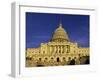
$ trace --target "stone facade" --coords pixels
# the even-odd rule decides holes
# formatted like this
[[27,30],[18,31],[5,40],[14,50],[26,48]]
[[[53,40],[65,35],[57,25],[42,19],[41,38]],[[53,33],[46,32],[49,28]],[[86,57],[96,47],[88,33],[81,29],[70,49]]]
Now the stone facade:
[[89,57],[89,48],[81,47],[80,48],[76,42],[75,43],[71,42],[70,41],[68,37],[68,34],[67,33],[62,26],[61,22],[58,27],[55,31],[53,35],[51,40],[47,43],[41,43],[39,48],[27,48],[26,53],[26,67],[42,66],[54,66],[63,65],[67,65],[71,64],[72,59],[74,62],[74,64],[85,64],[83,63],[87,60],[85,58],[81,60],[81,58],[85,57]]

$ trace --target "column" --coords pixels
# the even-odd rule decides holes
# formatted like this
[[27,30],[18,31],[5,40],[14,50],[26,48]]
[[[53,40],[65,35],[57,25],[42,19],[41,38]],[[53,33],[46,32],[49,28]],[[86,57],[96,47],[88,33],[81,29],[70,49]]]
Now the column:
[[56,53],[56,44],[54,47],[54,53]]
[[59,54],[60,47],[58,45],[58,52]]
[[64,45],[62,45],[62,53],[64,53]]
[[66,52],[66,45],[64,45],[63,50],[65,54]]
[[67,46],[65,44],[65,53],[67,53]]
[[58,49],[57,46],[56,44],[56,46],[56,54]]
[[66,44],[66,53],[68,53],[68,46]]
[[51,44],[50,46],[50,54],[51,52]]
[[53,53],[54,49],[52,44],[51,49],[52,47],[51,53]]
[[62,53],[62,44],[60,49],[61,51],[61,55]]

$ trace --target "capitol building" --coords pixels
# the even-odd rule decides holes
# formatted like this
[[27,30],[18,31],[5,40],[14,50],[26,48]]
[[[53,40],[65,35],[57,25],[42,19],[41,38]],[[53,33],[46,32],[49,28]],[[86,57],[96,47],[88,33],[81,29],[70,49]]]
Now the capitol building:
[[41,42],[40,47],[36,48],[27,48],[26,51],[26,65],[24,66],[28,67],[32,67],[45,66],[59,66],[70,65],[74,65],[89,64],[90,60],[89,62],[90,51],[89,53],[89,48],[87,47],[83,47],[79,46],[77,42],[71,42],[68,36],[68,34],[64,28],[63,27],[61,23],[60,22],[57,28],[54,32],[51,38],[51,40],[46,43],[42,43]]

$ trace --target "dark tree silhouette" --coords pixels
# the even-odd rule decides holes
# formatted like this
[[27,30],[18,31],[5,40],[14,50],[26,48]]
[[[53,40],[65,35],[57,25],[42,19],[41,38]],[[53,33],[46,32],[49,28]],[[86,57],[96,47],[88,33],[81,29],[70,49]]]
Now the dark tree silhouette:
[[70,65],[75,65],[75,61],[76,60],[72,59],[69,64]]
[[86,59],[85,64],[89,64],[90,63],[89,56],[86,56]]

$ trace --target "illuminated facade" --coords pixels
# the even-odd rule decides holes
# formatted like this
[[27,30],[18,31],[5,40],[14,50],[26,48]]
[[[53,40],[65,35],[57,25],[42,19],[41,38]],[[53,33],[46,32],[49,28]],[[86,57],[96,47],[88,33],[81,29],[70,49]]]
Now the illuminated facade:
[[61,22],[58,27],[55,31],[53,35],[51,40],[47,43],[41,43],[39,48],[27,48],[26,53],[26,67],[44,66],[53,66],[64,65],[68,65],[72,64],[76,65],[81,64],[86,64],[84,63],[86,60],[87,59],[82,57],[89,57],[89,48],[81,47],[80,48],[76,42],[75,43],[71,42],[70,41],[67,33],[62,26]]

